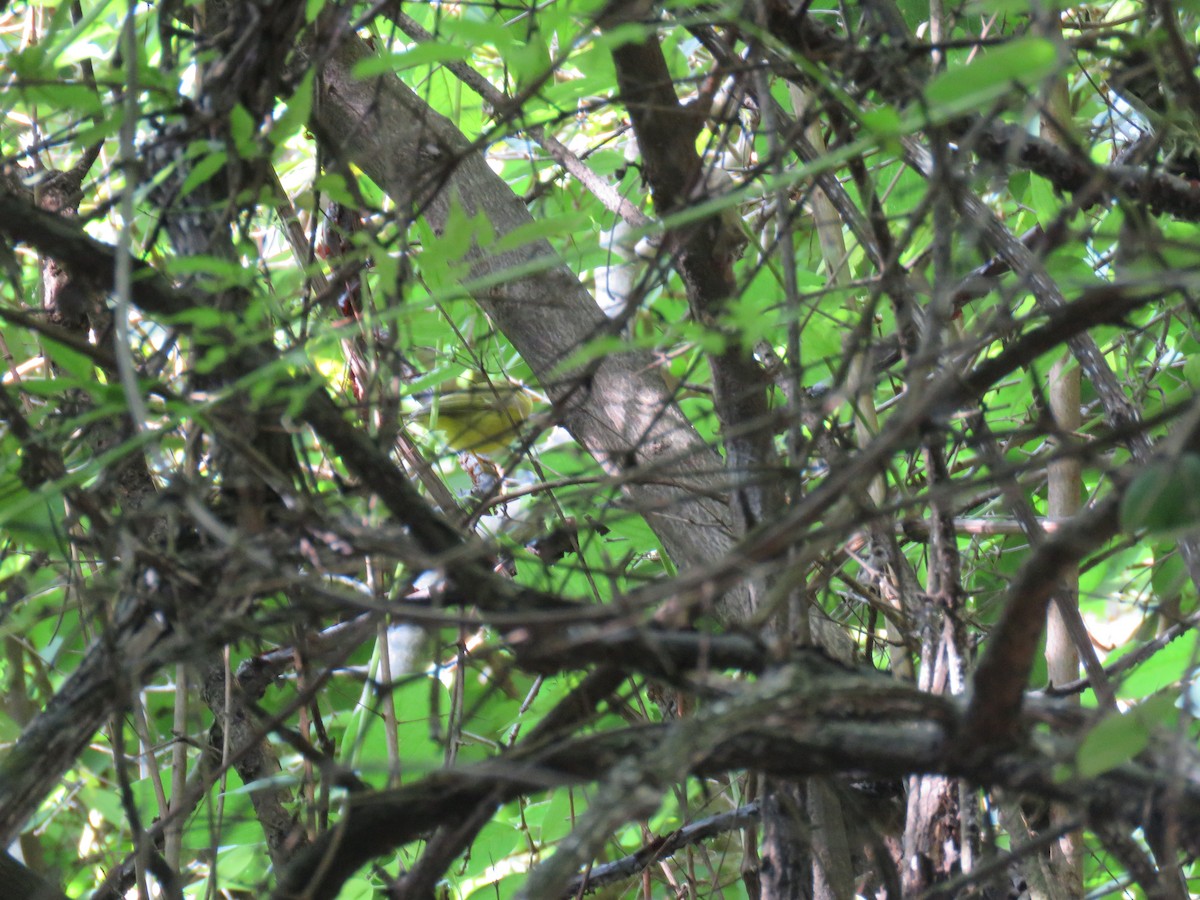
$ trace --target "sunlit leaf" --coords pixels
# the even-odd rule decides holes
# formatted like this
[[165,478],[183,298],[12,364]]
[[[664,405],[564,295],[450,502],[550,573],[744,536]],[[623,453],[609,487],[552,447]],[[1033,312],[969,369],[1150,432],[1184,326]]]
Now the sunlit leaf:
[[934,111],[941,114],[952,113],[956,114],[977,109],[996,100],[1017,86],[1031,87],[1053,72],[1058,60],[1058,51],[1052,42],[1039,38],[1028,37],[1014,40],[1000,47],[989,49],[965,66],[952,67],[929,83],[925,90],[925,98]]
[[381,55],[367,57],[356,64],[353,73],[356,78],[366,79],[390,72],[397,72],[418,66],[450,61],[459,61],[467,59],[469,55],[469,49],[464,46],[450,46],[432,42],[417,45],[410,50],[385,56]]
[[214,150],[199,159],[191,169],[180,190],[181,196],[186,196],[221,172],[227,162],[228,156],[225,150]]
[[230,136],[234,142],[238,155],[243,159],[252,159],[259,155],[259,151],[254,139],[256,131],[256,124],[248,111],[240,102],[234,106],[229,115]]
[[277,147],[301,130],[307,123],[311,112],[314,99],[314,86],[315,72],[310,70],[301,78],[292,95],[288,98],[285,110],[276,120],[267,135],[269,141]]

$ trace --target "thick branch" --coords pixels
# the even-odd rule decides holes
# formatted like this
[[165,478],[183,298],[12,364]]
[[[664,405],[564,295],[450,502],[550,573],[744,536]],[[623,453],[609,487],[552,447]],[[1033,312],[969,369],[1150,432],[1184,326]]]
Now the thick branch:
[[[745,768],[791,778],[843,773],[887,778],[906,773],[940,773],[1065,801],[1090,816],[1127,824],[1153,823],[1161,813],[1158,804],[1177,773],[1156,770],[1148,764],[1130,763],[1086,784],[1061,780],[1061,763],[1073,755],[1073,744],[1051,753],[1043,746],[1021,745],[986,760],[974,759],[954,736],[959,718],[955,704],[878,675],[857,672],[807,653],[792,665],[701,709],[695,717],[668,724],[633,728],[552,744],[524,745],[497,760],[454,772],[440,772],[402,789],[356,797],[339,826],[327,833],[283,875],[275,897],[332,898],[352,874],[375,857],[418,838],[434,826],[452,824],[482,801],[497,802],[540,793],[552,787],[593,782],[615,768],[652,771],[660,750],[692,739],[690,774],[703,777]],[[1200,782],[1182,784],[1178,826],[1189,843],[1200,838]]]
[[1007,592],[1003,616],[989,638],[986,651],[975,672],[973,696],[966,717],[962,745],[964,754],[987,754],[1011,745],[1018,739],[1019,715],[1024,693],[1037,651],[1049,604],[1059,590],[1062,573],[1082,560],[1085,555],[1101,545],[1116,533],[1120,493],[1115,492],[1058,529],[1036,548]]
[[[535,240],[501,254],[477,245],[466,255],[471,277],[493,283],[474,292],[475,299],[510,340],[563,413],[563,424],[606,470],[621,477],[633,507],[644,514],[675,562],[683,567],[707,563],[724,555],[732,544],[733,527],[726,504],[718,499],[720,462],[681,414],[648,355],[638,352],[609,355],[589,368],[564,375],[561,364],[610,329],[607,319],[573,273],[544,240]],[[361,80],[352,76],[354,65],[372,53],[357,37],[349,34],[323,64],[322,95],[314,107],[314,127],[329,147],[367,173],[406,209],[417,201],[436,230],[444,227],[457,204],[468,215],[485,214],[497,239],[533,224],[529,212],[461,133],[393,75]],[[426,196],[430,187],[441,188],[431,200]]]
[[[703,121],[696,111],[680,105],[658,38],[652,36],[616,47],[612,53],[621,94],[632,121],[643,161],[643,173],[660,215],[667,216],[706,196],[712,184],[695,149],[695,138]],[[768,429],[767,380],[749,352],[732,336],[724,349],[708,356],[713,375],[714,403],[722,429],[727,464],[734,479],[735,514],[743,531],[772,515],[780,494],[778,481],[767,476],[775,461],[772,432]],[[666,245],[685,286],[692,315],[698,321],[714,329],[736,287],[733,269],[736,227],[718,214],[668,233]],[[746,619],[754,610],[739,610],[737,617]]]

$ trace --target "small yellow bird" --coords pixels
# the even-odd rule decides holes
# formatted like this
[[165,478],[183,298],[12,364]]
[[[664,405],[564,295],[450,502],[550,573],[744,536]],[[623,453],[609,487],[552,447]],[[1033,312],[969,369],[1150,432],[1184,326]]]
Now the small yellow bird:
[[412,418],[427,428],[443,432],[449,445],[457,451],[486,456],[506,449],[519,435],[521,426],[527,421],[533,410],[534,397],[524,385],[503,381],[487,382],[474,380],[467,387],[440,392],[413,413]]

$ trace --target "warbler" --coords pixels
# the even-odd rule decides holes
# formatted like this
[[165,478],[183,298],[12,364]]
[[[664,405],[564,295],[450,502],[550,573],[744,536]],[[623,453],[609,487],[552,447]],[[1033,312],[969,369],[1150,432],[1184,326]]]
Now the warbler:
[[457,451],[486,456],[505,450],[518,436],[521,427],[533,411],[534,397],[524,385],[503,381],[488,382],[473,380],[468,386],[438,393],[426,401],[412,414],[412,419],[427,427],[443,433],[450,447]]

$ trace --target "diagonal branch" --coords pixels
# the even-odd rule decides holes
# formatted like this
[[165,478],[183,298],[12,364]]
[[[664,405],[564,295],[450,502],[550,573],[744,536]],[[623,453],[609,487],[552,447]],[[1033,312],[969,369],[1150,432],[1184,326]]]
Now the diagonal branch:
[[[475,299],[527,362],[563,417],[561,423],[606,471],[620,478],[632,507],[642,513],[679,566],[701,565],[723,556],[733,543],[733,525],[722,495],[721,464],[675,404],[650,357],[642,352],[611,354],[588,365],[563,372],[592,341],[607,334],[611,324],[576,277],[545,240],[533,240],[504,252],[474,244],[465,257],[472,279],[493,284],[472,292]],[[333,155],[359,166],[405,210],[418,205],[436,230],[444,229],[456,204],[469,215],[484,214],[489,221],[497,241],[534,223],[527,209],[451,122],[433,110],[393,74],[360,80],[353,75],[356,64],[372,54],[358,37],[348,33],[323,61],[320,98],[314,106],[313,128]],[[429,187],[441,188],[429,199]]]
[[957,704],[879,674],[852,670],[812,653],[800,653],[784,667],[700,709],[694,716],[667,724],[648,725],[547,744],[526,742],[498,759],[453,771],[436,773],[403,788],[354,796],[340,825],[323,835],[282,874],[275,896],[279,900],[302,894],[314,900],[334,898],[343,883],[372,859],[423,836],[432,826],[458,823],[481,802],[499,803],[561,786],[595,783],[618,771],[631,775],[636,791],[603,813],[614,821],[644,811],[652,793],[666,788],[655,778],[674,774],[707,777],[746,768],[789,779],[843,773],[861,777],[892,777],[907,773],[934,773],[968,778],[980,785],[1004,787],[1067,803],[1091,821],[1120,822],[1127,829],[1159,823],[1173,783],[1179,787],[1178,827],[1185,846],[1200,846],[1200,782],[1190,776],[1182,785],[1172,764],[1157,767],[1152,756],[1119,767],[1094,780],[1063,780],[1060,771],[1093,719],[1076,711],[1070,738],[1020,744],[981,760],[958,737],[960,722]]
[[1020,710],[1050,603],[1059,590],[1062,573],[1080,562],[1084,557],[1116,534],[1120,491],[1115,492],[1060,527],[1036,548],[1007,591],[1003,615],[989,638],[986,650],[975,671],[973,695],[965,719],[962,737],[962,751],[969,759],[976,755],[988,755],[1013,745],[1019,738]]

